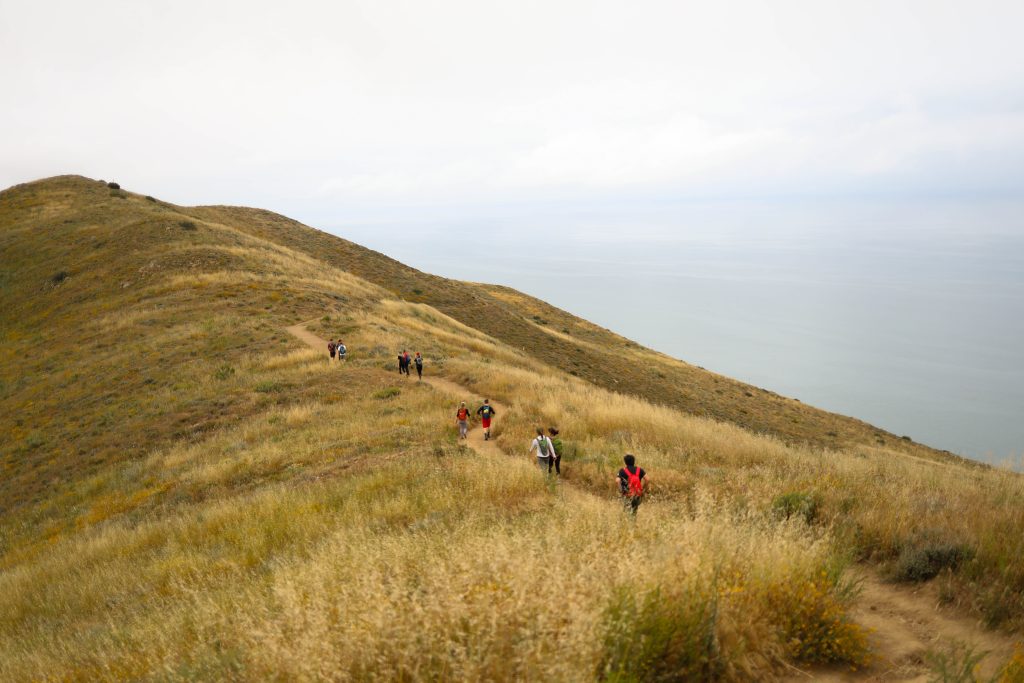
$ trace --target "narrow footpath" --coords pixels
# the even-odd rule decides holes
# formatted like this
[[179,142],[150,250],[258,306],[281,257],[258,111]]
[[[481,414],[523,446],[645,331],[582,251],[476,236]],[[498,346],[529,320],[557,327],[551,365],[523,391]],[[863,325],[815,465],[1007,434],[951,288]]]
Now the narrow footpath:
[[[941,607],[934,587],[930,585],[906,586],[885,582],[872,568],[861,566],[854,569],[862,590],[853,612],[854,619],[869,630],[874,662],[864,670],[852,671],[847,667],[800,669],[792,666],[789,681],[824,681],[829,683],[878,681],[925,683],[936,679],[927,659],[928,652],[948,652],[956,646],[969,646],[977,654],[986,653],[978,668],[979,680],[990,680],[1013,654],[1015,641],[999,633],[983,629],[977,621]],[[445,378],[429,377],[422,381],[434,389],[450,395],[455,400],[465,400],[477,393]],[[483,440],[483,429],[470,429],[465,445],[478,452],[493,455],[504,454],[494,442]],[[327,342],[307,330],[303,323],[286,328],[288,332],[311,347],[326,354]],[[491,400],[498,416],[506,414],[504,406]]]

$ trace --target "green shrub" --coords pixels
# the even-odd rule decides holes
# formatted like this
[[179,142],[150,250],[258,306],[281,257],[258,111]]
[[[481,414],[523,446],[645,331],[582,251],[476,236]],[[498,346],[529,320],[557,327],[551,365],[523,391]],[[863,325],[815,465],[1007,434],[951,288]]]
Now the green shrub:
[[183,229],[186,230],[193,231],[197,229],[195,223],[191,221],[181,221],[177,224]]
[[816,493],[790,492],[777,496],[772,503],[772,511],[777,516],[788,520],[794,516],[799,516],[808,524],[814,523],[818,517],[820,510],[820,498]]
[[398,396],[402,391],[396,387],[388,387],[374,392],[373,397],[380,400],[386,400]]
[[893,569],[894,577],[898,580],[908,582],[926,581],[936,576],[945,569],[954,570],[973,555],[969,548],[961,544],[931,533],[925,532],[905,543],[901,549]]
[[979,665],[986,655],[985,651],[977,652],[974,648],[963,643],[958,643],[948,651],[944,652],[930,651],[925,654],[925,659],[934,674],[932,680],[941,683],[974,683],[979,680],[977,674]]
[[113,190],[120,190],[120,185],[116,182],[109,182],[108,184],[107,182],[107,187]]
[[718,644],[715,631],[717,611],[716,601],[690,589],[675,587],[671,590],[657,589],[639,592],[635,586],[625,586],[618,589],[605,614],[604,647],[597,678],[621,683],[637,681],[709,680],[715,678],[720,665]]
[[225,364],[218,368],[215,374],[216,379],[221,380],[225,380],[229,378],[235,374],[235,370],[232,366]]
[[51,276],[50,280],[52,284],[57,285],[62,283],[69,277],[69,273],[66,270],[62,270]]
[[255,391],[262,393],[275,393],[281,391],[284,387],[281,383],[269,380],[265,380],[258,383],[255,388]]

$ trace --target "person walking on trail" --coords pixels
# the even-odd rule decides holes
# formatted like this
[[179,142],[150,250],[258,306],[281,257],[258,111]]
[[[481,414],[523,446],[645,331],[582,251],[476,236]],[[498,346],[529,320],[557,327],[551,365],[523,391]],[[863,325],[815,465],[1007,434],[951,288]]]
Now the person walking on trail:
[[481,425],[484,431],[484,439],[489,441],[491,422],[492,418],[496,413],[494,409],[489,403],[489,399],[484,399],[483,405],[478,408],[477,413],[481,418]]
[[339,339],[336,346],[337,354],[339,362],[343,362],[346,361],[347,348],[340,338]]
[[556,475],[560,476],[560,462],[562,455],[563,447],[561,439],[558,437],[559,431],[556,427],[549,427],[548,432],[550,436],[549,440],[552,444],[553,450],[553,455],[549,458],[548,465],[548,473],[550,474],[553,466]]
[[636,464],[634,455],[627,453],[624,457],[624,467],[617,473],[616,480],[625,508],[635,515],[644,495],[647,485],[646,472]]
[[407,377],[409,374],[410,358],[408,352],[403,349],[400,359],[400,373],[404,373]]
[[415,365],[418,375],[418,379],[421,380],[423,371],[423,359],[420,352],[416,352],[414,361]]
[[461,403],[456,416],[456,423],[459,429],[459,438],[464,440],[467,439],[469,416],[469,411],[464,401]]
[[336,346],[334,340],[329,340],[327,346],[329,354],[329,362],[335,358],[336,352]]
[[399,352],[398,357],[398,368],[399,374],[404,374],[405,370],[405,363],[403,354]]
[[551,439],[544,434],[544,429],[539,427],[536,429],[537,437],[531,442],[530,451],[531,455],[535,449],[537,452],[537,462],[541,471],[546,474],[550,471],[550,461],[554,456],[554,447]]

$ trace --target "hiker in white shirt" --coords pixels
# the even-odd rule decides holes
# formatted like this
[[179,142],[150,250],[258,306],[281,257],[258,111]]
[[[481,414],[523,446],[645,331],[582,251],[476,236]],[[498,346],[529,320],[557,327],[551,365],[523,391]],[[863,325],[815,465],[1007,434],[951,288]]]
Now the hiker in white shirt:
[[554,446],[550,438],[545,435],[543,428],[536,428],[537,437],[531,442],[530,453],[537,449],[537,463],[543,473],[548,474],[549,459],[555,456]]

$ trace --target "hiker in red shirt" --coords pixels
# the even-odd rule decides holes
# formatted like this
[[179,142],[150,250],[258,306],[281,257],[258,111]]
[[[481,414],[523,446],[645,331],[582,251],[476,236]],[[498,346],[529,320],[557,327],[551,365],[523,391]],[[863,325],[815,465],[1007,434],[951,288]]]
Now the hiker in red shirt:
[[456,416],[456,423],[459,429],[459,439],[466,439],[468,430],[469,412],[464,401],[461,403]]

